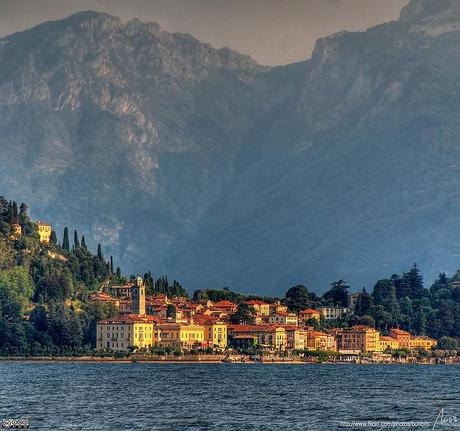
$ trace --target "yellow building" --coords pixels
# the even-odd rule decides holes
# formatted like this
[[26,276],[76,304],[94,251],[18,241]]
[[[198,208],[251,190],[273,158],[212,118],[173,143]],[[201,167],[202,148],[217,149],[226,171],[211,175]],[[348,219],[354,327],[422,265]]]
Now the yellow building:
[[12,239],[17,239],[21,237],[22,233],[22,229],[21,225],[15,223],[11,225],[12,231],[12,236],[11,234]]
[[288,311],[288,307],[285,305],[280,304],[282,303],[276,302],[274,303],[269,304],[269,314],[275,314],[279,312],[286,312]]
[[96,349],[109,349],[115,351],[129,351],[130,347],[141,348],[151,348],[157,341],[157,334],[154,324],[156,320],[153,316],[144,316],[131,314],[124,316],[118,316],[97,322]]
[[39,235],[40,242],[45,243],[49,243],[51,235],[52,230],[52,226],[50,224],[46,223],[43,221],[37,221],[36,223],[38,235]]
[[268,316],[270,313],[270,304],[257,300],[249,300],[245,303],[251,307],[253,307],[256,312],[256,316],[260,317],[264,316]]
[[229,325],[229,338],[236,339],[242,337],[249,337],[257,339],[258,346],[262,348],[269,349],[285,350],[287,345],[287,338],[285,329],[281,326],[267,325]]
[[410,340],[410,348],[413,349],[420,349],[429,350],[437,345],[437,340],[431,338],[426,336],[412,336]]
[[336,336],[337,342],[337,348],[340,350],[348,350],[355,351],[359,350],[362,352],[379,352],[383,350],[380,341],[380,333],[373,328],[362,325],[356,325],[351,328],[339,329]]
[[394,350],[395,350],[399,348],[399,342],[395,338],[387,336],[380,336],[381,351],[385,351],[388,348]]
[[294,349],[297,350],[303,350],[306,348],[307,340],[307,333],[304,329],[297,326],[289,325],[284,325],[283,327],[286,333],[286,348],[290,350]]
[[159,346],[166,347],[190,349],[197,348],[205,346],[205,328],[200,325],[191,324],[189,325],[177,323],[162,323],[157,326],[158,334],[158,338],[157,342]]
[[306,336],[307,334],[305,348],[309,350],[327,350],[328,342],[328,334],[312,330],[314,331],[306,331]]
[[193,324],[204,326],[204,340],[205,344],[209,347],[219,348],[223,349],[227,347],[228,343],[227,330],[227,324],[215,317],[207,315],[196,315],[192,317]]

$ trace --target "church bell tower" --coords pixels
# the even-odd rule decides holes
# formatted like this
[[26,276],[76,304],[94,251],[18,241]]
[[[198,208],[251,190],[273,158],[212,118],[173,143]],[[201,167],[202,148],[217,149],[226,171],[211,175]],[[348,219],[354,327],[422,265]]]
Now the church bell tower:
[[132,304],[131,308],[132,308],[131,312],[134,314],[145,315],[145,288],[142,277],[138,276],[135,281],[135,283],[132,288]]

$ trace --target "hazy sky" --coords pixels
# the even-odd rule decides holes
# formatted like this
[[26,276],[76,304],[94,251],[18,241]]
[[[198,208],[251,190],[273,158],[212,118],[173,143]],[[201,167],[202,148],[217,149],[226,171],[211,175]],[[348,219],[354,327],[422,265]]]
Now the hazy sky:
[[44,21],[58,19],[82,10],[93,10],[102,11],[121,17],[126,20],[136,17],[144,21],[157,21],[165,30],[191,33],[200,40],[207,42],[216,47],[228,46],[241,52],[249,54],[262,64],[284,64],[308,58],[316,40],[320,37],[343,30],[363,30],[371,26],[397,18],[401,9],[409,0],[0,0],[0,37],[32,26]]

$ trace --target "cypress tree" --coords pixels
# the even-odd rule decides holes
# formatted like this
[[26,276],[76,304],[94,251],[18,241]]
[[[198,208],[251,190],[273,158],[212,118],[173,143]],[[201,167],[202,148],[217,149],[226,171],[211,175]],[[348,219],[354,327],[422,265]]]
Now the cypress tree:
[[113,256],[110,256],[110,274],[113,274],[114,272]]
[[87,248],[84,235],[83,235],[81,239],[81,247],[86,250],[87,250]]
[[64,230],[62,248],[63,250],[68,251],[70,250],[69,237],[68,227],[65,227]]
[[55,231],[53,229],[50,236],[50,243],[55,246],[57,245],[57,236]]
[[121,278],[121,271],[120,267],[117,267],[116,272],[116,276],[119,278]]
[[101,261],[102,260],[103,260],[102,248],[100,243],[99,242],[97,249],[97,255]]
[[80,247],[80,244],[78,236],[77,230],[74,230],[74,248],[77,249]]
[[19,215],[17,203],[14,201],[13,200],[12,207],[12,222],[17,223],[18,223],[19,219]]

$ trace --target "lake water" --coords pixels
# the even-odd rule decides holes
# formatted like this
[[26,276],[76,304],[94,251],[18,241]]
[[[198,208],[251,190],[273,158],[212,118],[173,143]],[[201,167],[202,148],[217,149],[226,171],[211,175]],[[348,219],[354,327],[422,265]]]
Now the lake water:
[[[31,363],[26,362],[14,363],[0,363],[0,419],[23,417],[30,418],[30,429],[45,430],[289,430],[390,429],[431,429],[440,410],[444,409],[444,417],[455,415],[459,422],[443,425],[438,422],[435,429],[448,431],[460,428],[460,366],[362,365],[189,364]],[[378,424],[374,427],[346,427],[346,421],[374,421],[428,421],[432,424],[407,427],[402,424]]]

